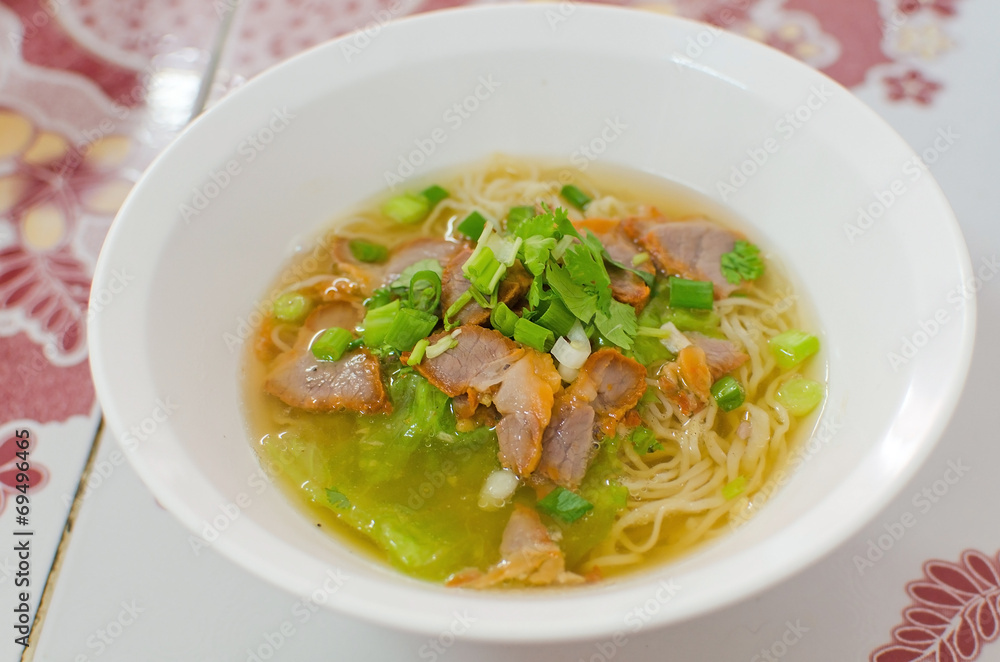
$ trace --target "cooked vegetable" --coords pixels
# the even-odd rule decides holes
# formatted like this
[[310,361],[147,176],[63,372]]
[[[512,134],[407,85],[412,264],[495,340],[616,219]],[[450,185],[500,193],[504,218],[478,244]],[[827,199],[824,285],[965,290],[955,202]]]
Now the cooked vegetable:
[[587,206],[593,199],[577,187],[573,185],[564,185],[560,192],[561,197],[573,206],[581,211],[585,210]]
[[292,292],[283,294],[276,298],[272,306],[272,314],[277,319],[286,322],[297,322],[303,320],[312,308],[311,300],[300,293]]
[[456,229],[470,239],[477,241],[482,234],[488,222],[486,218],[478,211],[473,211],[458,225]]
[[573,523],[594,508],[593,504],[581,496],[562,487],[557,487],[537,502],[537,509],[544,513],[568,523]]
[[410,281],[408,296],[408,302],[410,307],[426,313],[435,313],[440,303],[442,285],[440,275],[432,270],[422,270],[413,275]]
[[441,201],[449,197],[449,192],[445,189],[437,185],[433,185],[421,191],[421,195],[429,202],[432,207]]
[[363,320],[364,331],[363,336],[365,345],[372,348],[378,347],[383,344],[395,318],[401,309],[401,303],[398,299],[390,303],[369,310]]
[[747,479],[741,475],[731,481],[724,486],[722,492],[724,498],[728,500],[734,499],[745,491],[747,483]]
[[320,360],[329,361],[337,361],[342,357],[353,338],[352,334],[348,330],[338,327],[333,327],[327,329],[317,338],[311,344],[310,349],[313,355]]
[[798,330],[791,329],[775,336],[768,341],[768,345],[779,367],[787,370],[796,367],[819,350],[820,346],[819,339],[814,335]]
[[728,375],[721,378],[714,383],[711,388],[711,393],[720,408],[724,411],[731,411],[739,407],[744,403],[745,397],[745,393],[742,387],[736,379]]
[[392,197],[384,203],[381,208],[382,214],[400,224],[413,224],[424,221],[432,208],[430,201],[422,195],[409,193],[404,194]]
[[737,286],[743,281],[752,281],[762,276],[764,272],[764,264],[759,255],[760,251],[758,247],[746,240],[736,240],[732,251],[726,253],[721,256],[721,271],[728,282]]
[[519,318],[516,323],[513,337],[515,341],[519,342],[542,352],[547,352],[551,348],[555,341],[553,332],[550,330],[524,318]]
[[367,263],[380,263],[385,261],[388,256],[388,249],[383,245],[363,240],[353,239],[348,242],[348,246],[351,253],[357,260]]
[[385,344],[401,352],[412,350],[417,341],[429,335],[438,323],[438,319],[435,315],[411,308],[401,308],[389,326],[384,339]]
[[793,416],[803,417],[807,415],[819,405],[825,394],[825,390],[822,385],[812,380],[803,378],[794,378],[781,385],[774,396]]
[[712,282],[692,280],[671,276],[669,280],[669,306],[677,308],[689,308],[711,310],[714,303],[714,287]]

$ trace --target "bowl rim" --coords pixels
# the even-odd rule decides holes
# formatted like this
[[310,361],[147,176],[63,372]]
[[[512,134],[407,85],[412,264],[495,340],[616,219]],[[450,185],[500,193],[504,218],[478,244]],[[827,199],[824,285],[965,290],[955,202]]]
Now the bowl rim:
[[[940,412],[913,442],[912,458],[870,500],[863,516],[840,520],[824,534],[808,541],[779,567],[773,565],[748,574],[741,584],[728,587],[722,597],[716,593],[692,601],[683,613],[658,612],[645,626],[655,628],[687,621],[745,600],[796,575],[823,558],[863,528],[895,498],[925,462],[942,435],[955,410],[971,364],[975,336],[976,304],[974,299],[968,302],[957,321],[961,326],[961,342],[952,351],[956,363],[945,381],[939,383],[938,402]],[[239,108],[243,96],[275,86],[290,71],[302,67],[352,38],[356,31],[314,47],[266,70],[197,117],[153,160],[120,209],[108,233],[93,276],[92,297],[112,276],[111,255],[136,199],[144,195],[150,180],[174,158],[178,144],[191,140],[204,125]],[[859,119],[878,125],[888,139],[896,140],[912,156],[914,152],[885,120],[838,83],[813,68],[773,48],[697,21],[619,7],[577,4],[574,10],[607,20],[640,22],[686,31],[712,29],[715,38],[772,60],[777,57],[804,77],[833,86],[844,95],[843,101]],[[462,638],[487,642],[549,642],[603,638],[621,630],[621,624],[597,615],[575,622],[526,623],[515,632],[508,623],[478,626]],[[396,19],[381,28],[387,33],[424,30],[426,24],[460,21],[486,27],[494,15],[505,14],[533,16],[550,10],[557,5],[502,4],[444,9]],[[440,633],[440,620],[407,605],[392,608],[357,597],[327,604],[337,611],[388,627],[426,635]],[[88,342],[91,369],[96,392],[113,435],[120,440],[127,429],[126,419],[115,402],[111,363],[101,342],[108,330],[99,314],[92,322]],[[203,523],[190,508],[184,496],[175,493],[146,457],[125,450],[131,465],[159,502],[191,531],[196,531]],[[222,536],[214,545],[216,550],[256,576],[295,593],[293,576],[241,544],[235,536]],[[940,221],[948,226],[959,253],[956,267],[963,281],[973,275],[971,260],[956,218],[937,182],[928,176],[924,182],[949,213]],[[771,540],[759,545],[764,552]]]

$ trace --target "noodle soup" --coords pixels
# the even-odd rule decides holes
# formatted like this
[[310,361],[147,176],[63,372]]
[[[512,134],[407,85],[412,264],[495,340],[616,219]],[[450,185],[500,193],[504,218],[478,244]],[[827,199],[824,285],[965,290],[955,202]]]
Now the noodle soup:
[[775,257],[738,231],[726,210],[679,187],[635,173],[594,168],[567,181],[563,172],[531,160],[497,157],[400,194],[382,196],[339,221],[303,256],[287,265],[270,294],[273,314],[261,324],[246,360],[246,409],[261,461],[320,525],[414,577],[473,588],[583,584],[680,555],[723,532],[752,512],[751,500],[785,461],[824,397],[819,341],[802,316],[802,304]]

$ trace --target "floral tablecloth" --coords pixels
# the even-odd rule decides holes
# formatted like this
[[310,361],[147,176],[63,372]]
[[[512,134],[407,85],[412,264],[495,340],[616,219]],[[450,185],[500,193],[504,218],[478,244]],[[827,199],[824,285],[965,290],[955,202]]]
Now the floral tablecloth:
[[[358,45],[393,18],[467,3],[460,0],[0,0],[0,536],[0,606],[14,626],[0,644],[0,660],[302,660],[323,659],[716,660],[1000,660],[1000,526],[996,525],[999,410],[995,403],[1000,301],[997,285],[1000,203],[996,159],[1000,151],[1000,4],[992,0],[687,0],[623,1],[637,10],[693,17],[776,47],[829,74],[871,105],[908,140],[942,185],[961,221],[979,277],[967,285],[979,298],[980,318],[973,370],[959,410],[936,453],[897,500],[857,536],[813,568],[761,596],[683,626],[636,635],[626,646],[609,648],[598,642],[556,647],[503,648],[465,644],[459,636],[426,640],[384,631],[328,612],[297,614],[291,599],[210,553],[193,554],[184,531],[157,505],[132,473],[114,440],[98,435],[100,413],[87,365],[86,324],[132,277],[121,271],[106,292],[90,292],[90,278],[106,231],[118,207],[147,164],[195,115],[259,72],[313,45],[352,31]],[[710,44],[691,41],[688,58]]]

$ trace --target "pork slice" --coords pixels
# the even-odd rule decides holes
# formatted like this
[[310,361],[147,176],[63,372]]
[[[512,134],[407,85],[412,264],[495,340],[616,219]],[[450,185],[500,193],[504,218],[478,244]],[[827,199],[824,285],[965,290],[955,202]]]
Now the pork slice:
[[325,412],[345,410],[367,413],[386,411],[390,407],[381,379],[378,359],[363,349],[347,353],[338,361],[320,361],[313,356],[307,345],[296,344],[292,349],[277,357],[273,363],[265,381],[265,390],[290,406],[314,412]]
[[594,440],[594,428],[596,413],[589,404],[575,401],[569,397],[559,397],[556,401],[550,422],[543,437],[542,445],[543,453],[536,472],[569,489],[576,489],[583,479],[596,451]]
[[[443,392],[452,397],[468,392],[474,380],[478,378],[488,380],[496,378],[491,384],[497,383],[500,377],[524,352],[512,341],[495,330],[469,324],[459,327],[459,332],[455,339],[458,345],[434,358],[426,358],[416,366],[417,371]],[[432,344],[452,332],[441,332],[428,339]]]
[[598,415],[619,420],[630,410],[635,407],[645,391],[646,368],[633,359],[626,357],[613,348],[602,348],[590,355],[581,368],[579,374],[567,391],[574,396],[591,404]]
[[634,408],[645,391],[646,370],[642,365],[611,348],[605,348],[593,353],[582,366],[576,379],[556,401],[551,418],[542,441],[542,454],[537,471],[563,487],[575,489],[583,479],[596,451],[596,437],[602,434],[614,435],[619,421]]
[[457,574],[448,582],[448,586],[462,586],[470,588],[487,588],[509,583],[516,583],[532,585],[569,584],[583,583],[584,577],[565,570],[565,558],[559,547],[554,541],[535,510],[522,504],[516,504],[503,533],[500,549],[501,560],[484,573],[476,569],[467,570]]
[[312,311],[303,324],[300,335],[304,332],[309,333],[310,337],[316,333],[332,327],[340,327],[352,331],[362,320],[364,316],[364,307],[358,300],[342,300],[325,304]]
[[[492,400],[493,404],[502,416],[496,427],[501,464],[523,477],[532,473],[541,459],[543,435],[550,421],[554,400],[554,394],[561,386],[561,380],[550,355],[526,348],[525,355],[507,369]],[[471,385],[478,390],[482,390],[488,380],[480,378]]]
[[319,307],[308,316],[299,332],[295,345],[274,359],[265,381],[265,390],[291,406],[309,411],[322,412],[345,410],[367,413],[385,411],[390,407],[381,378],[379,360],[364,349],[348,352],[337,361],[321,361],[310,352],[312,341],[326,329],[335,326],[353,330],[362,318],[363,308],[357,302],[337,301]]
[[462,246],[458,244],[437,238],[418,238],[402,244],[393,249],[383,269],[381,285],[387,285],[396,280],[405,269],[421,260],[430,259],[437,260],[443,267]]
[[[462,267],[472,253],[472,248],[465,248],[455,253],[443,269],[441,302],[442,310],[446,310],[468,290],[471,284],[462,272]],[[512,308],[524,297],[531,285],[532,278],[518,260],[508,270],[498,289],[498,299]],[[474,301],[469,301],[455,317],[460,323],[482,325],[489,321],[490,311],[483,308]]]
[[706,356],[706,361],[711,373],[713,381],[717,380],[724,375],[737,369],[745,363],[749,358],[748,354],[739,350],[736,344],[728,340],[712,338],[696,332],[690,332],[685,335],[689,340],[703,350]]
[[698,280],[710,280],[714,285],[716,299],[726,297],[740,287],[728,282],[721,272],[721,258],[723,254],[732,251],[735,243],[741,236],[704,219],[675,221],[662,218],[630,218],[622,220],[622,227],[625,233],[648,252],[659,269],[667,275],[678,274],[686,278]]
[[[520,476],[527,476],[535,469],[541,456],[541,439],[550,418],[555,393],[561,386],[561,380],[549,355],[540,353],[530,348],[521,348],[495,330],[469,324],[460,327],[456,346],[431,360],[426,358],[415,368],[434,385],[452,398],[463,394],[477,398],[482,394],[487,395],[501,417],[497,425],[500,463]],[[443,331],[430,339],[432,343],[445,335]]]
[[710,390],[713,380],[704,350],[694,343],[681,349],[675,361],[670,362],[661,366],[658,378],[658,384],[665,397],[675,405],[682,414],[689,416],[703,409],[708,403],[711,397]]

